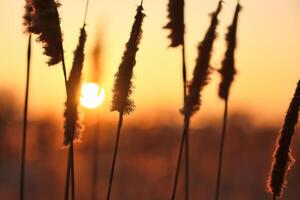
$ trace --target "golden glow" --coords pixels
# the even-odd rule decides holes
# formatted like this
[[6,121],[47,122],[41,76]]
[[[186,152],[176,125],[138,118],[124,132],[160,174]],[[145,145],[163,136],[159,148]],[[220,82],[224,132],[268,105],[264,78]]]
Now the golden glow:
[[100,88],[100,86],[98,84],[91,82],[86,83],[86,82],[82,84],[81,91],[80,104],[84,107],[88,109],[92,109],[96,108],[102,104],[104,100],[105,96],[105,92],[103,88]]

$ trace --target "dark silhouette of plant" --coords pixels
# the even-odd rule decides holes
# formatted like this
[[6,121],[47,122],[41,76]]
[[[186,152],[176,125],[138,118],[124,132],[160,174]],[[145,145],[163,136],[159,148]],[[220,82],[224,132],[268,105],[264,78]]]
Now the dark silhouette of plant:
[[26,143],[27,133],[28,113],[28,106],[29,96],[30,78],[31,58],[31,34],[28,30],[28,27],[30,27],[32,22],[32,15],[33,10],[31,6],[32,1],[28,0],[26,0],[26,3],[24,7],[25,9],[25,13],[23,16],[23,24],[25,27],[25,32],[29,34],[28,38],[27,55],[27,59],[26,80],[25,96],[24,105],[23,119],[22,138],[22,145],[21,158],[20,179],[20,200],[24,200],[24,188],[25,178],[26,158]]
[[226,49],[224,60],[223,60],[221,69],[219,71],[221,75],[222,80],[219,86],[219,97],[224,100],[225,104],[224,108],[224,112],[223,125],[220,145],[219,154],[218,166],[217,177],[215,197],[215,200],[219,199],[220,186],[221,182],[222,168],[222,164],[226,132],[228,113],[228,102],[229,90],[232,83],[234,79],[234,75],[236,74],[235,63],[234,55],[236,47],[236,39],[238,20],[239,14],[242,7],[238,1],[234,15],[232,23],[228,28],[228,33],[226,34],[227,50]]
[[123,55],[121,63],[119,66],[118,71],[115,76],[115,81],[113,89],[113,95],[111,111],[115,111],[119,112],[119,119],[117,131],[117,135],[115,145],[111,170],[109,184],[107,194],[107,200],[111,199],[110,198],[111,190],[113,179],[118,149],[121,127],[122,127],[123,115],[130,114],[134,109],[134,103],[132,99],[129,98],[132,93],[132,83],[133,69],[136,63],[135,57],[138,50],[138,46],[141,40],[142,36],[142,25],[145,15],[143,12],[143,2],[142,0],[140,6],[138,6],[137,11],[134,22],[132,27],[130,36],[129,40],[126,45],[126,48]]
[[295,130],[295,127],[298,121],[299,114],[300,100],[300,81],[299,79],[296,90],[289,106],[284,122],[283,126],[280,132],[276,143],[275,150],[273,156],[273,161],[271,169],[270,174],[267,181],[267,191],[273,194],[273,199],[275,199],[282,196],[283,190],[287,183],[287,173],[290,169],[295,160],[292,155],[290,147]]
[[27,0],[25,6],[25,13],[23,17],[24,21],[23,20],[23,24],[25,27],[25,32],[29,34],[28,38],[27,57],[26,81],[25,95],[24,106],[23,118],[22,139],[21,157],[20,178],[20,192],[19,196],[20,200],[24,200],[24,190],[25,178],[26,158],[27,129],[28,119],[28,105],[29,97],[30,77],[31,57],[31,34],[32,33],[28,32],[28,27],[31,25],[32,21],[32,13],[33,11],[31,5],[31,1]]
[[[182,47],[182,69],[183,91],[183,107],[185,106],[187,93],[186,94],[187,82],[186,71],[185,50],[185,46],[184,35],[185,31],[184,18],[184,0],[169,0],[168,7],[168,15],[169,21],[166,26],[164,26],[165,29],[169,29],[171,31],[169,36],[168,37],[171,41],[170,47],[177,47],[181,45]],[[186,136],[185,145],[185,199],[188,200],[189,198],[189,136],[187,132]]]
[[79,102],[79,96],[81,81],[82,71],[84,60],[84,49],[87,35],[85,30],[86,20],[89,2],[89,0],[87,0],[86,5],[83,23],[83,25],[80,31],[79,41],[76,49],[74,53],[74,57],[72,67],[67,84],[67,93],[66,108],[64,114],[65,119],[64,128],[64,145],[69,145],[69,155],[68,160],[66,177],[65,196],[65,200],[69,200],[69,181],[71,176],[71,187],[72,199],[75,200],[75,180],[74,165],[75,167],[74,160],[74,149],[73,144],[75,140],[80,140],[80,133],[82,126],[79,120],[78,106]]
[[202,42],[198,45],[198,57],[196,60],[196,65],[194,69],[193,78],[190,85],[188,86],[188,90],[185,107],[181,110],[184,114],[184,125],[183,132],[180,145],[179,153],[177,162],[176,171],[173,189],[172,195],[171,199],[174,200],[175,198],[178,179],[180,166],[181,161],[182,157],[183,148],[189,128],[190,118],[195,112],[199,110],[201,102],[201,92],[208,83],[209,79],[209,62],[211,57],[211,53],[213,48],[213,43],[216,37],[216,30],[218,23],[218,16],[222,8],[222,1],[219,1],[217,9],[211,16],[211,23]]

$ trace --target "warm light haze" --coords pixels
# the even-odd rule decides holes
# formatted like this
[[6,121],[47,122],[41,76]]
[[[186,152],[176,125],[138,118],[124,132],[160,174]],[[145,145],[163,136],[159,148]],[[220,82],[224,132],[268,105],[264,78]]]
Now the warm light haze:
[[82,85],[81,89],[80,104],[84,107],[88,109],[93,109],[98,107],[103,103],[105,96],[105,94],[104,89],[95,83],[89,82],[88,83],[84,82]]
[[[238,72],[232,87],[230,98],[230,111],[240,110],[257,115],[256,119],[269,122],[282,119],[296,83],[300,75],[300,22],[300,5],[299,0],[284,1],[280,0],[256,0],[248,1],[244,0],[242,13],[239,21],[238,36],[238,47],[236,51],[236,65]],[[160,118],[164,121],[174,118],[180,122],[181,117],[178,111],[182,106],[181,60],[180,49],[167,48],[170,43],[167,39],[168,31],[161,29],[167,21],[167,0],[159,1],[144,1],[144,7],[146,15],[143,26],[144,33],[137,59],[134,75],[134,90],[133,97],[137,109],[127,119],[141,119],[146,115]],[[124,48],[129,36],[130,27],[139,1],[123,0],[121,1],[90,1],[90,8],[86,28],[88,32],[84,70],[85,79],[89,78],[89,73],[92,64],[91,59],[93,44],[100,32],[103,39],[103,70],[101,75],[106,93],[106,99],[102,107],[108,118],[116,116],[109,111],[111,102],[111,91],[115,74],[119,65]],[[22,104],[25,88],[25,73],[27,36],[23,32],[22,20],[24,1],[0,0],[1,25],[3,27],[0,32],[0,51],[1,55],[0,64],[0,87],[12,91]],[[31,118],[47,113],[51,113],[60,118],[63,114],[65,95],[61,65],[47,67],[46,63],[47,59],[42,54],[41,45],[34,42],[33,45],[30,102]],[[196,47],[203,37],[210,19],[208,14],[215,9],[217,1],[191,0],[186,2],[186,35],[188,79],[191,79],[196,57]],[[61,0],[62,5],[59,9],[64,40],[65,55],[68,71],[70,70],[84,11],[85,1]],[[203,105],[200,112],[195,116],[194,120],[208,118],[202,116],[220,116],[223,105],[216,92],[220,79],[219,75],[215,70],[211,78],[211,83],[203,90]],[[224,2],[224,8],[220,15],[220,24],[218,30],[218,38],[214,45],[214,54],[210,64],[216,69],[220,68],[225,49],[224,39],[227,28],[231,21],[236,1],[230,0]],[[161,110],[167,115],[161,116]]]

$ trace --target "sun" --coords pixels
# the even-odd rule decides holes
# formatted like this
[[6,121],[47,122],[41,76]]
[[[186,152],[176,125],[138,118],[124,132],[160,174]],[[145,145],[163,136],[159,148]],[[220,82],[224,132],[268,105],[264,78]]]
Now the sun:
[[105,96],[105,92],[103,88],[100,88],[100,86],[98,84],[91,82],[86,83],[86,82],[82,85],[81,89],[80,104],[85,108],[90,109],[94,109],[98,107],[103,103]]

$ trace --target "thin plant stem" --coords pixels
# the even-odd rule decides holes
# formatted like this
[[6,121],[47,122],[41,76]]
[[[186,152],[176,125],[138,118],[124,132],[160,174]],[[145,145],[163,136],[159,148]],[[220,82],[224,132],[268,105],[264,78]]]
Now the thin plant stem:
[[[74,154],[73,143],[73,139],[70,144],[69,151],[68,162],[67,166],[67,170],[66,185],[65,195],[66,200],[68,200],[69,186],[68,188],[70,175],[71,173],[71,184],[72,200],[76,199],[75,198],[75,189],[74,164]],[[63,44],[61,44],[61,48],[62,64],[63,71],[66,89],[66,93],[68,96],[68,92],[67,85],[68,85],[66,69],[64,55]],[[89,0],[87,0],[86,5],[85,11],[83,24],[83,28],[85,27],[86,23],[87,14],[88,10]],[[75,131],[74,129],[73,132]]]
[[75,172],[74,167],[75,167],[74,160],[74,147],[73,143],[74,145],[73,139],[70,144],[70,148],[71,154],[70,159],[71,157],[71,186],[72,200],[75,200],[75,175],[74,170]]
[[273,194],[273,198],[271,199],[276,200],[276,196],[277,195]]
[[221,139],[219,153],[218,167],[217,176],[216,189],[215,196],[215,200],[217,200],[219,199],[220,189],[221,182],[222,170],[222,165],[224,150],[224,148],[226,136],[227,118],[228,118],[228,99],[225,99],[224,111],[223,124]]
[[119,115],[119,119],[117,131],[117,135],[114,149],[113,159],[112,163],[110,176],[109,185],[107,193],[107,198],[105,199],[109,200],[110,198],[111,191],[113,179],[114,174],[115,166],[118,150],[120,135],[122,125],[123,117],[123,112],[120,112]]
[[[185,200],[189,200],[189,134],[187,131],[185,142]],[[183,39],[182,50],[182,63],[183,69],[182,67],[183,83],[183,96],[184,102],[183,100],[184,106],[183,106],[185,109],[187,94],[186,90],[187,88],[186,68],[185,53],[185,44]]]
[[184,124],[183,133],[181,139],[180,147],[178,157],[175,176],[174,182],[172,195],[171,199],[174,200],[175,200],[176,193],[178,180],[179,177],[180,165],[182,158],[182,157],[186,136],[188,132],[189,126],[190,118],[186,113],[185,115]]
[[20,184],[20,200],[23,200],[24,198],[24,188],[25,176],[25,172],[26,152],[26,145],[27,127],[28,107],[29,90],[30,78],[30,74],[31,54],[31,35],[30,33],[28,40],[27,59],[27,66],[26,85],[25,97],[24,108],[23,124],[22,143],[21,161]]
[[70,183],[69,185],[70,176],[69,178],[70,167],[71,161],[70,163],[71,157],[70,159],[71,153],[71,152],[69,149],[68,155],[67,170],[66,177],[65,192],[65,200],[68,200],[69,198],[69,189]]

